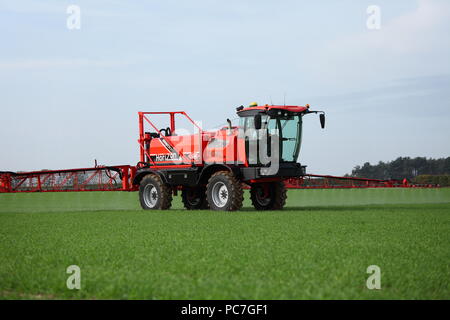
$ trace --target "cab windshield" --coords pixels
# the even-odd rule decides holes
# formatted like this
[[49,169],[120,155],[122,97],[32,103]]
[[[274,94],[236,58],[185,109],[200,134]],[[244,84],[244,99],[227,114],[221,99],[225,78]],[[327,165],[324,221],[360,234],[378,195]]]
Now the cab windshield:
[[269,137],[270,136],[278,135],[280,142],[280,155],[283,162],[296,162],[299,155],[302,129],[302,117],[298,115],[292,115],[290,116],[278,116],[274,117],[264,116],[262,124],[262,128],[268,130]]
[[[276,116],[262,115],[262,124],[261,129],[267,132],[269,139],[267,139],[268,147],[267,149],[270,156],[270,141],[276,136],[279,140],[279,144],[280,158],[282,162],[297,162],[300,149],[302,129],[302,117],[299,115],[278,115]],[[241,127],[245,130],[255,128],[254,123],[254,116],[241,117]],[[248,152],[248,146],[246,146],[247,158],[249,157]],[[254,137],[249,139],[254,139]]]

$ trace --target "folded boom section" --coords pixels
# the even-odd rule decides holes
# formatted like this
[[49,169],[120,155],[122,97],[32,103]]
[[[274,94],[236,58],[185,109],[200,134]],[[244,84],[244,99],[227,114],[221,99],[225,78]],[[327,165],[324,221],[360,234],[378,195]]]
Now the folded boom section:
[[0,192],[6,193],[25,192],[58,192],[81,191],[134,191],[131,181],[136,171],[135,167],[124,165],[122,166],[116,166],[74,169],[56,170],[25,172],[0,172]]

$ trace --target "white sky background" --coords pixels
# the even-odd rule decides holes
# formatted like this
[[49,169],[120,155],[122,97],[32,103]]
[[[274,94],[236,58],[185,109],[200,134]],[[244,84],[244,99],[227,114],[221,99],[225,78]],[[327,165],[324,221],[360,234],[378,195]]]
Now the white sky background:
[[[2,1],[0,5],[0,170],[30,170],[68,168],[92,166],[94,157],[102,164],[135,164],[138,160],[137,111],[159,111],[184,110],[209,128],[235,117],[235,107],[252,102],[282,104],[285,96],[287,104],[305,105],[327,112],[327,128],[321,131],[317,115],[308,115],[304,120],[304,131],[300,162],[308,166],[308,172],[323,174],[345,174],[358,164],[392,160],[399,156],[448,157],[450,152],[450,0],[311,1],[110,1]],[[81,7],[81,30],[66,29],[66,9],[70,3]],[[381,7],[381,30],[368,30],[366,8],[374,4]]]

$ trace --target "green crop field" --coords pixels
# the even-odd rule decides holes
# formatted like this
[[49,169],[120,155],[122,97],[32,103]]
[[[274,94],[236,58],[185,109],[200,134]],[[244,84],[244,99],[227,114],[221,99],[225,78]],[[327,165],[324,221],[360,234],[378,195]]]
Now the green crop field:
[[[106,192],[28,194],[0,194],[0,299],[284,299],[450,299],[450,189],[437,189],[290,190],[287,208],[282,211],[258,212],[253,210],[247,199],[243,212],[190,211],[183,210],[178,196],[174,198],[173,210],[168,211],[145,211],[138,209],[137,193]],[[381,290],[370,290],[366,287],[367,269],[372,264],[381,268]],[[81,271],[81,290],[68,290],[66,267],[77,264]]]

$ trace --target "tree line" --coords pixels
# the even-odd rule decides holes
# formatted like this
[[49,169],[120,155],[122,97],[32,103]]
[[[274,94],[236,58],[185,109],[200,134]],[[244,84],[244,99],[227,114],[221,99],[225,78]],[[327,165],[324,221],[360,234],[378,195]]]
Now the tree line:
[[356,166],[348,176],[365,178],[389,180],[390,179],[403,179],[405,178],[414,183],[425,184],[439,184],[442,186],[446,186],[450,185],[450,157],[437,159],[422,157],[411,158],[409,157],[401,157],[389,162],[381,162],[373,165],[368,162],[365,163],[361,166]]

